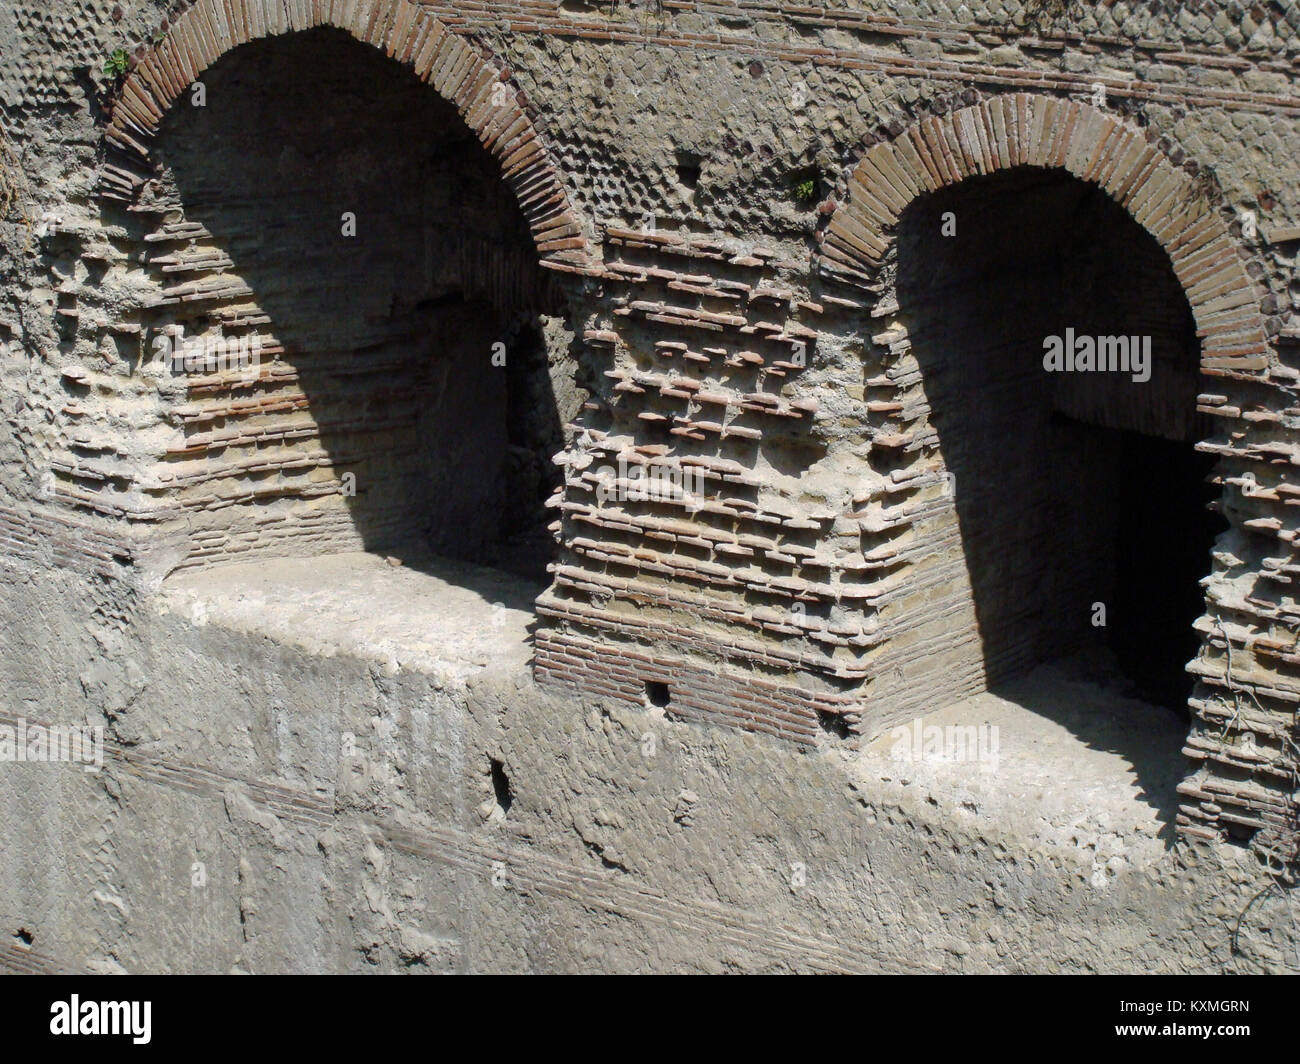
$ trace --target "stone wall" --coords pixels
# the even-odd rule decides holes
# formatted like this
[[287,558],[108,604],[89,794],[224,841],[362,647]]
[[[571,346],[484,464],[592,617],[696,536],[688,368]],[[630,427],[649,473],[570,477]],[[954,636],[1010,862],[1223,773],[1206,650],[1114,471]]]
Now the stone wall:
[[[18,573],[70,568],[108,589],[90,624],[103,645],[131,647],[165,576],[237,557],[393,550],[415,538],[445,553],[535,570],[538,498],[556,484],[550,586],[536,601],[535,680],[523,703],[590,699],[686,725],[730,725],[836,758],[922,712],[1059,652],[1095,644],[1092,604],[1111,605],[1114,642],[1177,661],[1187,637],[1176,610],[1199,613],[1179,828],[1184,848],[1242,842],[1283,878],[1297,855],[1295,610],[1290,509],[1296,385],[1300,12],[1294,5],[959,3],[790,5],[759,3],[412,3],[405,0],[204,0],[189,7],[98,2],[20,5],[0,14],[4,259],[0,537]],[[1154,335],[1158,370],[1133,390],[1043,380],[1027,369],[1056,325]],[[254,380],[157,372],[154,341],[184,326],[188,336],[252,337],[269,357]],[[687,497],[643,498],[626,489],[656,475],[699,489]],[[968,256],[982,247],[1019,252],[987,277]],[[1143,610],[1146,581],[1179,599],[1174,613]],[[11,585],[39,616],[50,601],[22,575]],[[1209,474],[1218,525],[1200,518],[1201,476]],[[958,219],[952,243],[933,232],[945,209]],[[1166,503],[1179,511],[1163,537],[1150,531]],[[1105,546],[1118,537],[1133,548],[1115,568]],[[120,47],[131,69],[106,75],[103,64]],[[358,214],[355,242],[340,232],[345,211]],[[1016,435],[1005,461],[991,438]],[[24,641],[13,661],[42,660]]]

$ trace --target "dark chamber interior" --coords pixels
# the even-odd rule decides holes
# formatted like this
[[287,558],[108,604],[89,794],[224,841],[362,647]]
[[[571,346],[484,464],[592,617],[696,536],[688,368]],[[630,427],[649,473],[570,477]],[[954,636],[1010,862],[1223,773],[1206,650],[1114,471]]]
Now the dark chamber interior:
[[[264,41],[235,50],[205,73],[206,107],[192,107],[181,97],[160,140],[164,164],[189,221],[202,222],[252,296],[292,368],[317,434],[258,446],[270,461],[318,447],[334,477],[354,474],[356,493],[334,503],[348,508],[351,526],[339,535],[376,552],[418,545],[439,554],[540,575],[553,550],[543,503],[558,481],[551,459],[563,442],[543,336],[543,316],[560,311],[560,293],[539,263],[528,227],[496,164],[451,105],[402,66],[340,31],[322,29]],[[302,502],[316,474],[282,468],[258,475],[277,478],[283,490],[260,499],[258,521],[273,523]],[[201,306],[176,315],[192,334],[210,325]],[[355,236],[344,235],[345,215],[355,216]],[[303,554],[330,549],[316,541]],[[256,396],[276,395],[262,385]]]
[[[956,513],[989,687],[1013,679],[1041,662],[1104,646],[1130,682],[1129,693],[1184,711],[1192,680],[1183,670],[1198,648],[1192,624],[1204,609],[1200,580],[1208,573],[1213,539],[1227,525],[1206,507],[1215,494],[1205,480],[1213,461],[1193,449],[1207,431],[1195,409],[1199,347],[1190,308],[1163,249],[1101,190],[1063,174],[1024,168],[973,179],[913,203],[899,225],[899,292],[901,314],[909,329],[946,468],[955,478]],[[1045,372],[1044,339],[1069,328],[1081,336],[1151,336],[1151,379],[1136,383],[1128,373]],[[1094,626],[1096,602],[1105,606],[1105,627]],[[957,233],[941,235],[948,211]]]

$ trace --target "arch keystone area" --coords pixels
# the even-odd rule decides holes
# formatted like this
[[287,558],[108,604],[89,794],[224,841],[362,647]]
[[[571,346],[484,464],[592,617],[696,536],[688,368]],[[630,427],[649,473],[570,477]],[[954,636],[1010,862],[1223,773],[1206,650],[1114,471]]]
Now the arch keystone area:
[[515,91],[500,92],[506,76],[473,47],[412,0],[201,0],[175,19],[165,36],[148,50],[123,82],[115,97],[104,139],[117,155],[100,172],[100,191],[106,198],[130,201],[151,173],[150,147],[168,111],[208,67],[233,48],[268,37],[323,27],[339,28],[406,65],[453,105],[498,163],[526,218],[543,265],[570,272],[588,262],[587,243],[556,169]]
[[1020,93],[989,98],[971,107],[918,121],[892,141],[873,146],[848,177],[848,201],[836,210],[823,236],[817,264],[824,275],[854,284],[869,284],[894,247],[893,228],[912,199],[972,177],[1017,167],[1061,169],[1102,189],[1154,237],[1168,255],[1191,306],[1202,348],[1202,370],[1257,372],[1266,368],[1269,344],[1258,310],[1259,297],[1246,271],[1226,223],[1187,174],[1170,162],[1140,129],[1098,109],[1076,101]]

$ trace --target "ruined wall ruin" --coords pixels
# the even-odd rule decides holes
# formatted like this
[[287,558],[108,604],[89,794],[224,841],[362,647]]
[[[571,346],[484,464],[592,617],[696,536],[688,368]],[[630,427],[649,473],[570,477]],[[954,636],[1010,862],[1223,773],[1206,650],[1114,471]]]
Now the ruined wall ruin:
[[[1297,857],[1296,636],[1292,505],[1297,329],[1300,10],[1293,4],[826,4],[198,0],[192,4],[19,5],[1,16],[5,302],[0,308],[0,516],[10,720],[88,719],[108,727],[111,770],[99,779],[3,785],[0,804],[41,822],[40,802],[94,812],[67,880],[50,880],[25,854],[0,881],[0,915],[51,926],[49,964],[348,969],[418,959],[432,968],[855,967],[821,925],[844,919],[874,966],[981,970],[1035,966],[1035,956],[1102,969],[1142,962],[1187,971],[1262,885],[1280,905]],[[1083,888],[1056,850],[1089,817],[1084,790],[1029,829],[982,791],[911,807],[871,758],[890,732],[957,705],[973,725],[1003,695],[1095,750],[1129,759],[1153,814],[1141,830],[1094,825]],[[151,939],[126,905],[72,928],[49,898],[132,894],[184,866],[190,848],[229,873],[191,953],[179,910],[152,914],[166,929]],[[1043,373],[1043,338],[1066,331],[1151,339],[1151,377]],[[1070,717],[1099,686],[1121,694],[1132,739]],[[1246,959],[1212,946],[1213,964],[1285,968],[1271,923]],[[189,350],[257,352],[256,364],[176,367],[159,356]],[[935,824],[957,853],[933,881],[917,865]],[[1025,693],[1063,660],[1074,709]],[[783,876],[816,852],[822,893],[792,897]],[[1140,921],[1171,928],[1166,955],[1129,954]],[[938,911],[964,898],[959,931],[903,900],[905,882]],[[1036,890],[1057,898],[1063,939],[1031,919]],[[593,929],[600,905],[633,914],[631,938]],[[505,901],[488,873],[498,863],[534,877]],[[166,860],[119,837],[156,820]],[[759,929],[775,913],[790,939],[764,946]],[[1176,883],[1202,899],[1192,916],[1178,915]],[[680,894],[679,924],[646,914]],[[1035,871],[1003,873],[1027,845]],[[645,755],[646,734],[677,751]],[[1073,890],[1111,891],[1092,908]]]

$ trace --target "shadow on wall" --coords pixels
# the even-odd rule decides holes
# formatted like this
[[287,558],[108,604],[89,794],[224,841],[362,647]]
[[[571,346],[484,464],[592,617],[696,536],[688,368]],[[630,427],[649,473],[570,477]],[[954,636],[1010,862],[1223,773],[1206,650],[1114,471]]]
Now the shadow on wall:
[[402,66],[340,31],[324,29],[256,42],[231,52],[204,74],[205,107],[182,95],[160,134],[158,155],[189,223],[201,223],[212,236],[197,242],[230,259],[222,272],[252,291],[167,309],[158,324],[180,323],[188,334],[261,335],[261,381],[199,400],[213,404],[214,416],[186,426],[191,439],[242,427],[258,437],[208,445],[204,458],[213,477],[205,490],[257,500],[192,518],[198,528],[223,522],[282,553],[308,555],[358,549],[397,553],[416,560],[424,550],[542,577],[552,549],[543,502],[558,481],[551,458],[563,445],[541,318],[560,311],[560,294],[539,264],[527,225],[491,157],[449,104]]
[[[1210,570],[1210,548],[1227,523],[1206,508],[1215,495],[1205,481],[1213,462],[1193,449],[1210,432],[1195,411],[1199,353],[1190,307],[1160,246],[1100,190],[1064,174],[1023,168],[967,181],[913,203],[900,222],[898,291],[901,315],[909,330],[944,468],[952,477],[952,501],[935,522],[957,525],[952,547],[917,564],[917,578],[940,573],[933,603],[953,630],[975,629],[966,653],[968,675],[983,675],[990,690],[1009,683],[1018,696],[1031,689],[1015,682],[1040,663],[1067,657],[1092,681],[1184,715],[1192,684],[1184,670],[1199,646],[1191,624],[1204,610],[1200,581]],[[1150,337],[1149,380],[1131,357],[1128,370],[1048,370],[1043,363],[1049,336],[1068,344],[1069,329],[1075,337]],[[1144,750],[1111,727],[1090,732],[1087,719],[1048,703],[1028,707],[1056,718],[1082,738],[1126,755],[1170,817],[1174,795],[1165,778],[1180,749]],[[945,682],[918,674],[918,684]]]

